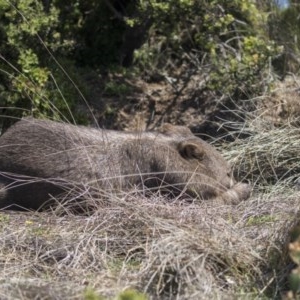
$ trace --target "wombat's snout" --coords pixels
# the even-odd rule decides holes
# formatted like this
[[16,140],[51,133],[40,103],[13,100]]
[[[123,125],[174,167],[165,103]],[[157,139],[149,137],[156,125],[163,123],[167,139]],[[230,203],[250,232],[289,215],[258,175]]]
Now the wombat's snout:
[[241,201],[244,200],[248,199],[250,197],[252,190],[252,186],[246,183],[244,183],[238,182],[233,188],[237,193],[238,194]]

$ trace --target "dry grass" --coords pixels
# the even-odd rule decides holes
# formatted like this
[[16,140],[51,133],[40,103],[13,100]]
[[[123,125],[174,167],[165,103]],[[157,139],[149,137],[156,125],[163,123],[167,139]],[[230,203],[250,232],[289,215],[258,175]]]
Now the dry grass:
[[237,206],[214,207],[210,203],[196,204],[170,203],[158,195],[148,198],[138,195],[128,195],[118,199],[113,199],[105,208],[102,204],[92,216],[65,215],[59,216],[54,213],[30,213],[2,212],[0,216],[0,299],[88,299],[85,290],[92,288],[97,294],[111,298],[126,288],[133,288],[147,293],[150,299],[231,299],[233,295],[252,298],[269,292],[271,298],[280,290],[289,267],[284,253],[288,238],[288,232],[298,221],[300,202],[296,194],[289,197],[255,197]]
[[260,120],[260,124],[256,124],[256,120],[246,129],[250,136],[247,140],[241,140],[227,146],[227,151],[225,151],[225,157],[230,160],[235,167],[238,178],[247,178],[252,182],[261,185],[275,185],[284,182],[291,185],[298,179],[300,172],[300,146],[299,142],[300,138],[300,128],[292,126],[279,127],[279,128],[274,127],[272,128],[268,122]]
[[147,197],[138,191],[118,196],[114,195],[107,201],[91,199],[96,210],[91,216],[69,214],[67,208],[59,207],[54,211],[41,213],[0,211],[0,299],[101,299],[115,299],[120,292],[130,288],[144,292],[151,299],[270,299],[279,298],[287,289],[286,278],[293,267],[286,252],[290,230],[298,224],[300,209],[300,194],[293,183],[300,172],[299,155],[300,129],[291,126],[277,128],[264,119],[252,114],[242,128],[250,135],[247,139],[239,140],[226,146],[224,154],[234,165],[240,179],[249,179],[255,186],[252,198],[236,206],[226,205],[222,206],[208,202],[202,203],[186,203],[177,199],[171,201],[158,194]]

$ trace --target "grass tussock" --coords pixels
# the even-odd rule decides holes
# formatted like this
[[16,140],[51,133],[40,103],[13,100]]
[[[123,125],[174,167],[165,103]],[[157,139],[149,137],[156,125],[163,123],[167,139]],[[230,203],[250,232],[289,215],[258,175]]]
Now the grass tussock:
[[288,240],[288,232],[298,221],[300,202],[296,195],[292,197],[254,198],[237,206],[215,206],[209,203],[195,204],[170,203],[158,195],[146,198],[141,195],[133,195],[113,199],[109,205],[101,205],[93,215],[89,216],[67,214],[60,216],[54,213],[29,213],[3,212],[0,216],[0,299],[87,299],[87,291],[92,290],[106,299],[113,299],[119,293],[127,289],[135,289],[145,293],[152,299],[229,299],[233,296],[257,296],[270,292],[274,296],[289,270],[285,250]]
[[293,186],[298,178],[300,173],[300,146],[299,142],[300,138],[300,128],[292,126],[288,126],[276,128],[277,127],[270,128],[269,124],[264,122],[261,124],[249,124],[255,128],[249,127],[248,132],[250,136],[245,140],[240,140],[228,145],[225,151],[225,157],[230,160],[234,167],[239,178],[246,179],[253,183],[266,186],[272,185],[273,187],[278,182],[287,184]]

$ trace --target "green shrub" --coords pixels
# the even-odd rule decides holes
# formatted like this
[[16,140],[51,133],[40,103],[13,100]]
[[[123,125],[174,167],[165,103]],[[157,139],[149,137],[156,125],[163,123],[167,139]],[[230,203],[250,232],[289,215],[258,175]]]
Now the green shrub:
[[296,265],[297,267],[293,269],[290,275],[289,276],[289,285],[290,291],[289,293],[291,297],[288,299],[298,299],[297,294],[299,297],[300,287],[300,228],[299,226],[293,229],[291,233],[291,242],[289,245],[289,254],[292,260]]
[[[67,48],[71,49],[72,47],[67,40],[63,40],[59,28],[59,9],[52,4],[46,9],[43,5],[41,1],[31,0],[18,0],[11,4],[3,0],[1,0],[0,5],[1,19],[0,23],[1,41],[0,51],[1,55],[0,66],[0,77],[1,81],[0,88],[0,107],[6,109],[4,114],[10,116],[19,117],[28,115],[32,115],[36,117],[49,117],[53,119],[57,119],[66,118],[70,120],[76,119],[84,122],[84,119],[79,112],[76,115],[74,107],[81,100],[81,96],[72,83],[70,79],[76,72],[73,67],[74,62],[69,63],[62,55]],[[58,60],[65,62],[65,67],[60,67]]]
[[286,8],[273,7],[272,14],[270,14],[269,21],[270,34],[271,38],[275,40],[277,44],[282,46],[283,50],[281,54],[273,60],[273,64],[277,73],[283,77],[288,73],[299,74],[300,66],[299,53],[300,55],[300,21],[299,17],[300,9],[298,1],[290,1],[289,6]]
[[[149,43],[137,52],[136,57],[137,62],[144,69],[154,72],[158,70],[171,73],[172,68],[182,68],[181,76],[186,76],[187,72],[201,75],[205,73],[204,79],[206,88],[216,91],[220,94],[232,95],[238,90],[250,95],[257,94],[267,87],[271,79],[267,75],[270,67],[269,62],[272,57],[278,54],[279,48],[269,39],[266,28],[267,14],[259,10],[253,1],[249,0],[237,1],[187,1],[174,0],[166,2],[154,1],[150,9],[154,19],[150,34]],[[188,64],[188,69],[182,66]]]
[[146,295],[131,289],[128,289],[121,293],[117,296],[116,300],[146,300],[149,298]]

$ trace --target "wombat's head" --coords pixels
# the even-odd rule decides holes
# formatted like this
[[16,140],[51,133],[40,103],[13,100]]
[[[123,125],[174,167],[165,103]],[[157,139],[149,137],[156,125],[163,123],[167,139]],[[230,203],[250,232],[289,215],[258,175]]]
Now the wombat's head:
[[[200,189],[203,189],[203,184],[208,187],[207,193],[211,195],[213,194],[217,196],[230,189],[234,188],[236,183],[232,175],[231,167],[218,151],[212,146],[201,139],[194,136],[190,130],[186,127],[180,126],[176,126],[169,124],[165,124],[158,130],[163,134],[174,138],[174,145],[182,158],[184,159],[187,169],[195,170],[195,172],[202,174],[199,178],[194,178],[200,182],[203,183]],[[240,185],[237,197],[243,199],[248,198],[251,189],[246,185],[242,187]],[[244,187],[246,191],[242,191]]]

